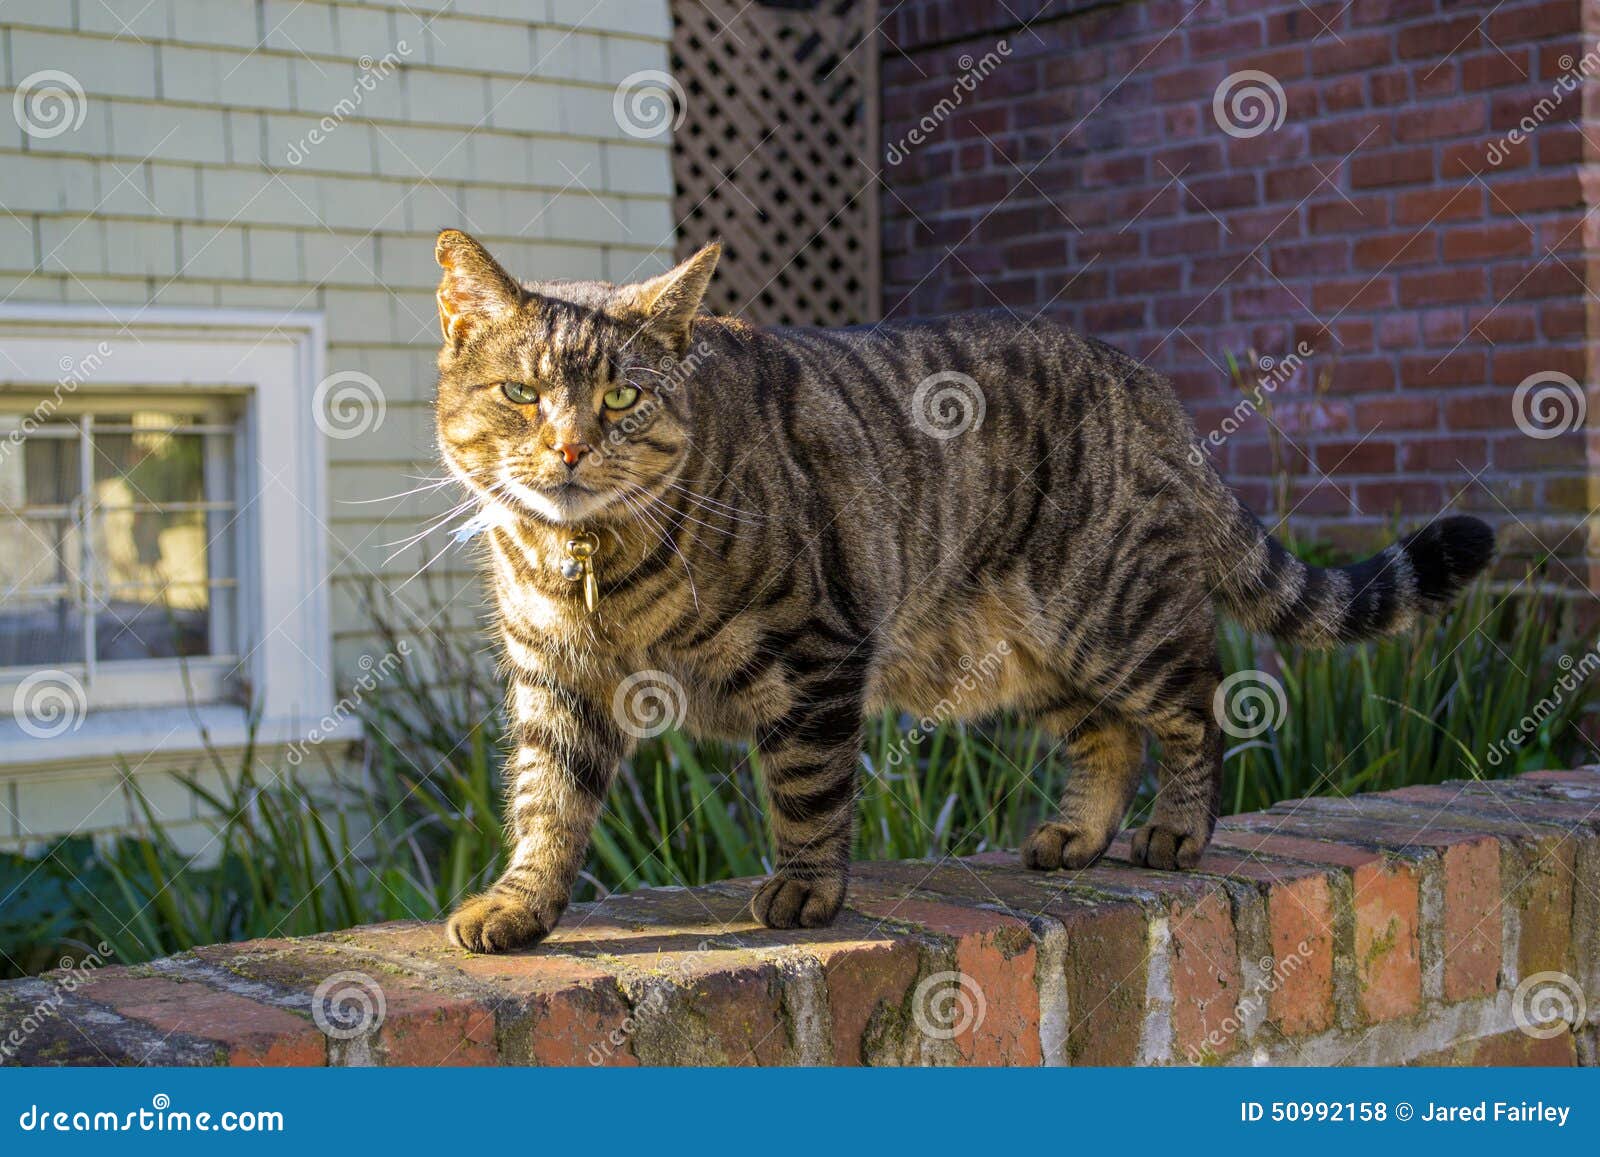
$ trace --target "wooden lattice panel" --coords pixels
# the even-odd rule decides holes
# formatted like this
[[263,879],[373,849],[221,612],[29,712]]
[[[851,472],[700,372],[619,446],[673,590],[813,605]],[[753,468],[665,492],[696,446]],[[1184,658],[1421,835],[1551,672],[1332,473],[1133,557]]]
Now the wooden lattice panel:
[[877,3],[873,0],[674,0],[674,73],[685,94],[684,116],[673,137],[679,257],[718,237],[726,248],[706,304],[715,312],[735,314],[757,324],[853,324],[877,319],[881,314],[878,190]]

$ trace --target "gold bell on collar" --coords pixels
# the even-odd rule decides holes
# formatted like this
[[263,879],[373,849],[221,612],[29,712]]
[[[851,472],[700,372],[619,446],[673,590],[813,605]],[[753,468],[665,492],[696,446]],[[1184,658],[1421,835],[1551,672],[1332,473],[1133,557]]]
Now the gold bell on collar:
[[574,536],[565,543],[566,558],[560,565],[560,573],[569,581],[582,581],[585,608],[591,613],[596,609],[599,599],[599,590],[593,562],[599,548],[599,538],[592,533],[586,532]]

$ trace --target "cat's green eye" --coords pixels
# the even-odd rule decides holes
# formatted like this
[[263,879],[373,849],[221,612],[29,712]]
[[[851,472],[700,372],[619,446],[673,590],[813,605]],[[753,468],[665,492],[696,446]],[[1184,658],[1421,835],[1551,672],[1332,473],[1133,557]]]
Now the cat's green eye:
[[617,411],[626,410],[638,400],[640,390],[630,385],[625,385],[611,389],[604,394],[602,400],[605,407],[610,410]]
[[540,397],[537,389],[524,383],[512,381],[502,382],[502,391],[509,400],[517,404],[528,405],[539,403]]

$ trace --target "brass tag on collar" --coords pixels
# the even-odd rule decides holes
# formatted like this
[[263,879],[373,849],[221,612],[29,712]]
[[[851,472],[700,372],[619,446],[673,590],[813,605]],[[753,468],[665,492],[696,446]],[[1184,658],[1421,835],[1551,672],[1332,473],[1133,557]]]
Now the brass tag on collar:
[[594,612],[599,602],[599,590],[593,562],[599,547],[599,538],[592,533],[583,532],[566,541],[565,548],[568,558],[561,567],[562,575],[572,581],[582,581],[585,606],[588,612]]

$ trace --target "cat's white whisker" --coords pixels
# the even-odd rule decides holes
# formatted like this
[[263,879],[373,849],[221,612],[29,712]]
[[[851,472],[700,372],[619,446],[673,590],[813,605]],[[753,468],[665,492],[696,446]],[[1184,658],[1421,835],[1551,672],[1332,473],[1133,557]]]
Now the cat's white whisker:
[[431,480],[425,484],[414,488],[389,495],[366,499],[340,499],[340,504],[351,505],[363,505],[393,502],[416,494],[434,491],[457,482],[452,477],[447,479]]
[[619,497],[648,525],[657,530],[661,537],[661,541],[670,548],[682,564],[689,587],[693,604],[698,612],[699,606],[698,595],[692,572],[687,559],[679,548],[669,529],[662,526],[645,508],[634,502],[625,491],[619,491]]

